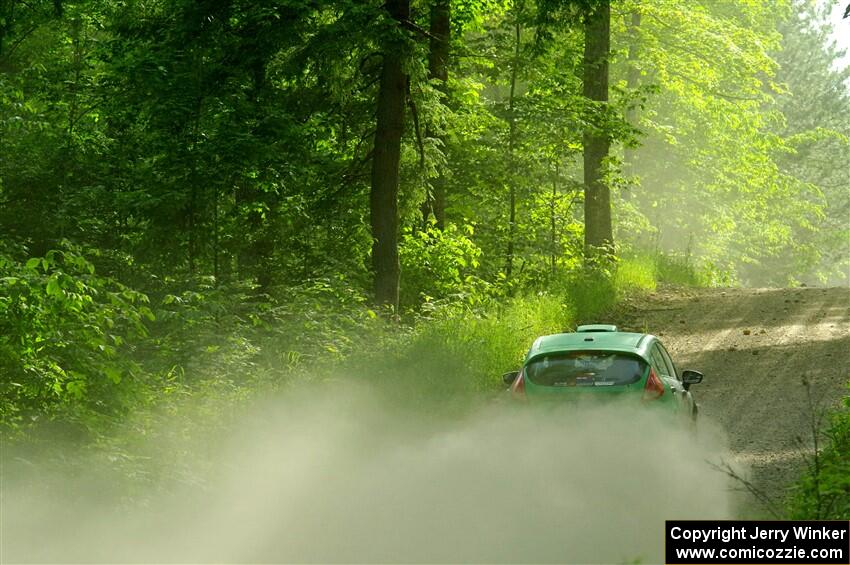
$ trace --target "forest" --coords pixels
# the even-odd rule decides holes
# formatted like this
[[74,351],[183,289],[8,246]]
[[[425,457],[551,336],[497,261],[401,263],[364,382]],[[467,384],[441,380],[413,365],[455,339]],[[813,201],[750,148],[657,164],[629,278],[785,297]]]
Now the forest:
[[[121,486],[130,500],[197,479],[199,455],[180,440],[211,450],[204,437],[229,430],[255,400],[338,378],[380,384],[383,395],[411,414],[463,413],[474,398],[501,391],[500,374],[517,366],[533,337],[593,321],[662,288],[845,287],[850,283],[850,69],[833,33],[850,34],[850,16],[836,33],[829,18],[837,3],[785,0],[0,0],[0,425],[9,476],[30,464],[84,475],[94,457],[136,487]],[[850,456],[850,417],[838,412],[829,459],[842,477]],[[850,482],[802,478],[802,493],[843,482],[844,505],[829,512],[850,512]],[[812,498],[797,498],[797,516],[808,513]]]

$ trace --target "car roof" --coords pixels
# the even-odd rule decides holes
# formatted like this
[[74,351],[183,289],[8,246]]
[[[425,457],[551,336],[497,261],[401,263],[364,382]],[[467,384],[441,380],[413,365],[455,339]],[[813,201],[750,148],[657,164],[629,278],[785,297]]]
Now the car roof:
[[613,331],[584,331],[573,333],[562,333],[542,336],[537,338],[534,342],[526,357],[526,361],[541,354],[581,350],[600,350],[621,351],[637,355],[647,360],[649,356],[649,349],[657,338],[653,335],[640,333]]

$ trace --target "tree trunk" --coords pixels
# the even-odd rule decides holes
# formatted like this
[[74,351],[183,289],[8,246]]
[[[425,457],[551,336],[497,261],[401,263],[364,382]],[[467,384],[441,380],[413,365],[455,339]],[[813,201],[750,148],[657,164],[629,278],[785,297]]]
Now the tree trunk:
[[84,21],[78,16],[71,21],[71,43],[73,49],[71,63],[73,70],[73,78],[69,85],[68,121],[66,143],[61,162],[61,183],[58,188],[58,211],[56,215],[57,223],[58,239],[64,239],[69,228],[69,217],[73,214],[69,212],[67,199],[75,158],[74,128],[78,118],[80,83],[85,54],[84,52],[86,39],[83,35]]
[[[236,188],[233,197],[235,205],[235,213],[240,225],[250,237],[238,238],[236,244],[236,268],[239,278],[255,278],[262,292],[272,282],[269,276],[271,257],[274,251],[274,246],[264,225],[272,220],[277,208],[277,202],[273,196],[258,190],[256,181],[252,182],[244,178],[237,178],[232,181]],[[248,94],[244,120],[259,122],[263,109],[264,90],[266,85],[265,63],[258,57],[252,61],[251,68],[252,84]],[[258,135],[256,124],[251,131],[252,135]],[[263,212],[257,210],[265,209],[266,219]]]
[[[448,66],[450,43],[450,0],[432,0],[430,8],[429,77],[439,81],[437,88],[445,95],[447,94]],[[431,192],[427,196],[423,208],[423,219],[427,225],[429,216],[433,214],[438,228],[443,229],[445,225],[445,179],[441,172],[432,182]],[[426,137],[437,137],[431,129],[426,129]],[[445,147],[445,136],[439,136],[443,147]]]
[[[613,242],[611,218],[610,192],[604,178],[604,160],[609,156],[610,140],[600,126],[596,125],[585,130],[583,137],[584,150],[585,220],[585,250],[586,258],[591,258],[601,250],[610,248]],[[609,0],[602,0],[593,11],[588,13],[585,20],[585,46],[583,68],[583,95],[590,100],[601,103],[599,111],[603,111],[607,107],[608,95],[608,60],[610,48],[610,7]],[[593,120],[599,124],[603,120]]]
[[554,164],[554,168],[552,180],[552,190],[550,204],[550,253],[551,273],[554,274],[556,270],[557,241],[556,220],[556,211],[558,191],[559,169],[557,160]]
[[[629,43],[627,59],[628,66],[627,75],[627,88],[629,92],[633,92],[638,88],[640,79],[640,70],[638,66],[639,48],[639,37],[638,35],[641,22],[641,14],[636,11],[631,13],[630,22],[627,26],[629,38]],[[638,126],[638,107],[634,104],[628,107],[625,114],[626,122],[632,126]],[[634,165],[635,149],[627,147],[624,150],[624,165],[629,171],[633,171]]]
[[520,56],[521,34],[520,12],[523,6],[518,5],[515,15],[516,19],[514,33],[515,38],[514,53],[511,74],[508,110],[509,122],[508,157],[509,173],[508,177],[509,189],[509,219],[505,274],[508,280],[512,275],[516,227],[516,165],[514,156],[517,130],[515,110],[515,94]]
[[[399,236],[398,199],[400,151],[403,128],[407,77],[403,71],[403,45],[397,40],[388,41],[384,47],[383,62],[377,103],[376,126],[371,176],[370,209],[370,220],[373,240],[372,263],[374,278],[374,292],[376,303],[390,306],[397,310],[399,295],[399,266],[398,243]],[[409,19],[410,0],[388,0],[385,6],[389,13],[401,25]]]

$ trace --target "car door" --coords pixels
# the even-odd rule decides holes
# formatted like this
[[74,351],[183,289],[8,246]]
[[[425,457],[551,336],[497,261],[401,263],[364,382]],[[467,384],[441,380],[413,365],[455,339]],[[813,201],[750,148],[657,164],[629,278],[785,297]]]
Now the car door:
[[652,365],[658,375],[670,390],[674,397],[679,409],[684,409],[687,405],[687,400],[683,393],[686,393],[681,382],[678,378],[675,369],[669,356],[657,340],[650,350]]
[[672,388],[679,401],[684,414],[691,415],[694,403],[691,393],[685,389],[681,381],[681,377],[678,373],[670,355],[666,349],[660,341],[656,341],[655,347],[656,347],[669,372],[669,374],[672,378],[670,382]]

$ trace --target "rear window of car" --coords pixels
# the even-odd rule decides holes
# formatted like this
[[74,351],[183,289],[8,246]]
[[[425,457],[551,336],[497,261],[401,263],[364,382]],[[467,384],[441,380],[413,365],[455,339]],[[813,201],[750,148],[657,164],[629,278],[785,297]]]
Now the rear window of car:
[[594,386],[619,386],[634,383],[641,379],[647,364],[638,357],[624,353],[604,351],[576,351],[572,352],[557,353],[536,357],[525,368],[526,377],[535,385],[557,387]]

